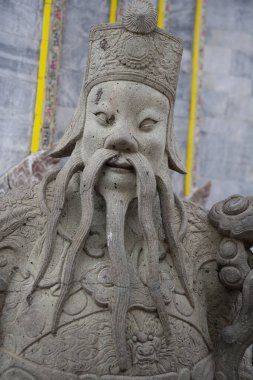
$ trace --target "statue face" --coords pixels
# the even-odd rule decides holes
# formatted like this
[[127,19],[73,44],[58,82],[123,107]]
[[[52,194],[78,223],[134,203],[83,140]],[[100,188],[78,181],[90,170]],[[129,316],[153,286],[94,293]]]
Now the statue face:
[[124,153],[130,153],[139,152],[147,158],[156,174],[165,157],[166,134],[169,111],[169,101],[166,96],[154,89],[146,85],[140,83],[128,81],[109,81],[97,85],[92,88],[87,98],[86,115],[82,144],[82,152],[84,162],[88,162],[89,158],[94,154],[96,150],[102,148],[113,149],[119,153],[118,157],[108,162],[106,172],[112,172],[123,180],[123,176],[127,176],[132,169],[129,163],[124,157]]

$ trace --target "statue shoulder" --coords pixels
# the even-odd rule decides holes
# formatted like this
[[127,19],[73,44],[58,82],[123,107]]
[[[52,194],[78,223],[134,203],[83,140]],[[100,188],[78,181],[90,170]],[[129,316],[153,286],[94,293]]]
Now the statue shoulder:
[[248,246],[253,246],[253,197],[246,197],[238,195],[233,195],[226,199],[215,204],[211,209],[209,213],[209,219],[212,225],[215,226],[222,235],[240,240],[244,242]]
[[45,217],[40,206],[39,185],[28,188],[18,188],[0,196],[0,262],[3,261],[3,265],[0,265],[0,269],[5,267],[4,262],[7,260],[12,267],[19,265],[19,261],[27,255],[36,240],[40,234],[45,224]]
[[211,223],[219,232],[223,237],[217,257],[217,262],[219,266],[219,279],[231,293],[231,290],[236,290],[240,292],[241,296],[241,305],[234,321],[225,326],[222,330],[217,348],[218,355],[216,363],[217,373],[221,374],[224,379],[232,379],[238,371],[239,364],[246,350],[253,342],[253,271],[252,267],[253,227],[253,197],[246,197],[238,195],[233,195],[226,199],[215,204],[209,212],[209,219]]
[[199,265],[202,265],[207,259],[207,261],[215,259],[216,253],[222,237],[215,227],[210,223],[208,216],[208,211],[203,207],[191,202],[185,201],[184,205],[187,217],[187,228],[185,237],[184,242],[189,249],[192,255],[199,261]]
[[0,313],[3,306],[7,288],[15,271],[22,271],[31,250],[40,233],[40,229],[43,228],[43,217],[39,203],[39,188],[36,184],[33,188],[18,188],[0,196]]
[[[28,225],[32,225],[32,221],[37,217],[41,215],[40,203],[39,198],[39,185],[35,185],[35,186],[28,188],[23,187],[12,190],[5,194],[0,194],[0,242],[23,226]],[[32,226],[36,228],[36,224]]]
[[191,224],[196,226],[194,227],[202,228],[206,229],[207,225],[208,227],[209,225],[212,230],[212,227],[208,218],[208,210],[204,208],[204,207],[192,202],[188,201],[184,201],[183,203],[186,210],[188,222],[189,222],[189,228]]

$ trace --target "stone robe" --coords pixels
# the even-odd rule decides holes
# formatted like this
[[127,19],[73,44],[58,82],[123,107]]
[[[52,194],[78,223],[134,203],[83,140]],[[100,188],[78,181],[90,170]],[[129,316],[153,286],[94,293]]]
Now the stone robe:
[[[62,272],[69,245],[69,240],[74,234],[80,220],[80,206],[78,176],[74,175],[67,191],[67,198],[56,241],[53,256],[45,274],[31,300],[28,295],[42,260],[41,254],[45,235],[45,229],[54,193],[54,182],[49,185],[46,192],[46,201],[42,198],[41,183],[30,189],[17,190],[0,198],[0,294],[1,326],[0,375],[2,380],[17,379],[27,380],[62,379],[122,379],[142,377],[146,379],[214,379],[214,354],[218,335],[224,327],[232,322],[241,305],[241,292],[228,290],[219,282],[216,257],[222,237],[209,223],[206,210],[192,203],[185,203],[188,220],[187,232],[183,242],[190,261],[188,270],[192,283],[195,305],[193,310],[182,287],[165,241],[160,214],[159,201],[156,206],[155,224],[159,232],[160,281],[171,328],[170,342],[166,343],[160,322],[147,286],[148,271],[145,262],[145,249],[138,220],[135,200],[130,206],[127,214],[125,235],[131,286],[130,302],[128,311],[126,335],[130,367],[125,374],[119,373],[112,336],[111,309],[113,302],[113,277],[106,243],[105,220],[105,204],[98,194],[95,200],[94,219],[88,240],[77,258],[74,276],[68,298],[63,309],[56,334],[52,335],[52,320],[55,306],[59,293]],[[180,216],[177,211],[175,224],[179,226]]]

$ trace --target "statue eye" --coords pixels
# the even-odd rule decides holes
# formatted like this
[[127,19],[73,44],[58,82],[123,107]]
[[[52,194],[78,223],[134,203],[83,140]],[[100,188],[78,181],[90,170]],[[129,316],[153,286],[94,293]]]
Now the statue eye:
[[113,125],[115,122],[115,116],[113,113],[109,118],[108,115],[103,112],[98,112],[93,114],[95,115],[99,123],[104,126],[113,126]]
[[95,115],[97,120],[102,124],[106,124],[108,123],[108,119],[106,114],[103,112],[98,112],[93,114]]
[[152,130],[157,122],[157,121],[150,118],[146,118],[148,119],[145,119],[140,123],[139,128],[140,130],[145,131],[147,132]]

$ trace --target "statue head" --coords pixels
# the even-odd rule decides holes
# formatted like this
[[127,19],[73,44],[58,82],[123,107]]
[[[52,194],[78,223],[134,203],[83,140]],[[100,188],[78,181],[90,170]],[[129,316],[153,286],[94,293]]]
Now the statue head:
[[[174,102],[183,47],[182,41],[176,37],[157,28],[157,16],[151,4],[145,0],[140,0],[132,3],[132,5],[125,13],[122,23],[100,25],[92,28],[90,35],[90,43],[86,74],[75,115],[66,132],[52,154],[57,157],[67,156],[71,154],[79,141],[83,139],[80,147],[85,163],[96,149],[109,147],[120,151],[130,149],[139,150],[144,148],[146,153],[152,161],[156,161],[156,170],[166,159],[170,169],[183,173],[185,172],[174,135],[173,120]],[[160,150],[158,154],[158,144]]]
[[68,292],[74,270],[75,258],[84,245],[92,223],[94,203],[93,195],[95,187],[104,198],[107,206],[106,211],[107,249],[109,253],[114,281],[114,298],[112,310],[112,322],[117,355],[120,369],[125,371],[127,351],[125,336],[126,317],[130,295],[130,276],[124,238],[124,226],[127,209],[131,200],[136,197],[138,201],[138,215],[147,251],[147,261],[149,269],[148,285],[166,336],[169,332],[169,325],[165,309],[165,301],[160,288],[158,242],[158,236],[153,217],[153,206],[157,192],[160,200],[162,219],[167,242],[186,295],[192,304],[190,283],[184,262],[187,258],[182,249],[180,241],[184,235],[186,226],[184,209],[181,203],[182,222],[179,231],[175,231],[174,224],[175,199],[169,175],[169,168],[183,173],[184,169],[175,140],[173,126],[173,113],[176,89],[182,52],[182,42],[177,38],[158,29],[156,14],[149,2],[145,0],[139,0],[127,11],[122,24],[102,25],[93,28],[90,35],[89,57],[87,64],[86,76],[75,115],[65,134],[53,153],[54,157],[71,156],[57,176],[55,183],[54,199],[47,227],[43,258],[43,262],[35,279],[32,291],[35,291],[45,273],[53,255],[54,244],[65,202],[67,186],[74,173],[80,172],[80,193],[82,214],[79,227],[71,240],[63,271],[61,291],[56,307],[53,329],[57,328],[57,322]]

